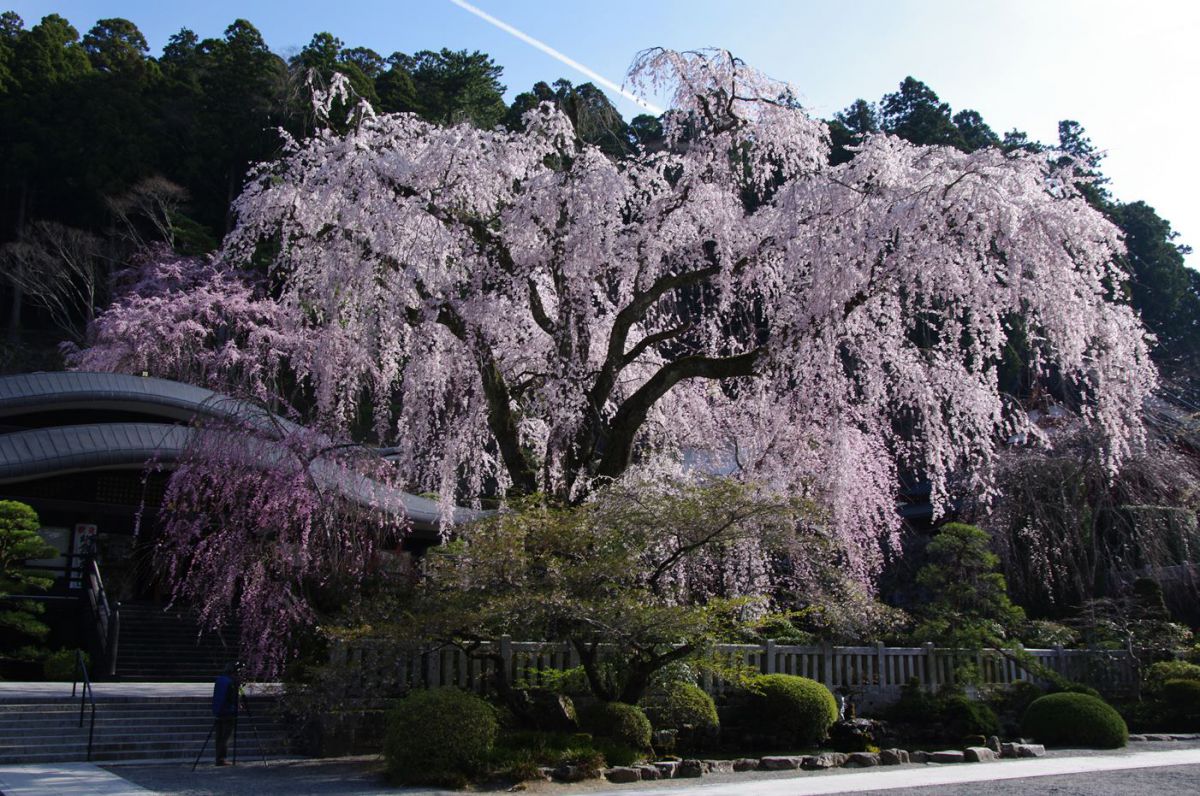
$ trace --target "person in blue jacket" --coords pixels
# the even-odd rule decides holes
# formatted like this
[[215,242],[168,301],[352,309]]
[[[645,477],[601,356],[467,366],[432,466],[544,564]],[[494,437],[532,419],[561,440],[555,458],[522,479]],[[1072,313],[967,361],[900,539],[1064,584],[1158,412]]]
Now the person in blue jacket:
[[238,712],[239,694],[239,684],[237,678],[237,663],[233,662],[226,665],[222,672],[215,680],[212,702],[212,708],[216,729],[216,766],[225,765],[229,737],[233,733]]

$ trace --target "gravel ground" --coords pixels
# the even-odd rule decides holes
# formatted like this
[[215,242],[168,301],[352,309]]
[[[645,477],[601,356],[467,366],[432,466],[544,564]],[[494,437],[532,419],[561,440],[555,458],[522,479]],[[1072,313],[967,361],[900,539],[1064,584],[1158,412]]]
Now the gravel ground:
[[[235,767],[200,766],[192,773],[190,764],[113,766],[104,767],[146,789],[174,796],[297,796],[301,794],[327,796],[454,793],[450,791],[392,787],[383,779],[381,762],[375,756],[321,760],[301,760],[242,763]],[[924,796],[1014,796],[1028,794],[1139,796],[1148,792],[1158,796],[1194,795],[1200,792],[1200,766],[1174,766],[1166,767],[1038,777],[927,787],[863,791],[858,793]],[[526,792],[543,796],[562,796],[652,790],[671,796],[676,792],[698,792],[701,788],[796,780],[836,777],[864,773],[863,769],[840,769],[829,772],[753,772],[707,776],[700,780],[675,780],[617,786],[600,780],[571,785],[552,783],[530,783]],[[1049,752],[1051,757],[1074,757],[1132,755],[1142,752],[1200,748],[1200,742],[1138,743],[1119,751],[1063,750]],[[882,771],[917,770],[928,767],[917,765],[878,769]],[[972,769],[1006,765],[1004,760],[994,764],[968,764]]]

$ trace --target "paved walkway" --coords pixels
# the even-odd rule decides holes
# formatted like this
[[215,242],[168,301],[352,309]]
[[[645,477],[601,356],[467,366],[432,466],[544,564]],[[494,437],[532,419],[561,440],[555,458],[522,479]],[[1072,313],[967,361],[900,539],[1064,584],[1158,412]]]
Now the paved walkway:
[[[683,793],[702,793],[706,796],[815,796],[825,794],[855,793],[956,785],[1085,773],[1093,773],[1152,768],[1200,765],[1200,748],[1100,755],[1052,757],[1034,759],[1004,760],[986,764],[969,764],[908,766],[896,769],[844,770],[817,775],[714,784],[699,784],[684,788]],[[589,796],[665,796],[663,787],[637,787],[590,791]]]
[[[569,786],[546,783],[530,788],[536,793],[593,796],[812,796],[820,794],[901,792],[919,794],[993,793],[1011,794],[1045,790],[1038,783],[1083,782],[1082,789],[1063,792],[1126,794],[1146,791],[1139,785],[1161,773],[1170,778],[1154,789],[1160,794],[1193,793],[1200,764],[1200,747],[1112,753],[1063,752],[1061,756],[1024,760],[1008,760],[987,764],[929,765],[894,768],[721,776],[721,780],[679,780],[622,786],[594,783]],[[381,780],[377,759],[307,760],[217,768],[206,766],[192,773],[190,765],[110,766],[108,771],[91,764],[53,764],[0,767],[0,793],[4,796],[126,796],[157,794],[235,794],[253,796],[305,794],[356,794],[435,793],[429,790],[397,789]],[[1012,782],[1016,790],[999,788],[1005,782]],[[1112,778],[1114,789],[1102,787]]]
[[[127,699],[197,697],[211,697],[214,685],[210,682],[165,683],[157,682],[98,682],[92,686],[97,701],[118,701]],[[19,702],[29,700],[65,700],[71,698],[72,684],[68,682],[16,682],[0,681],[0,702]],[[265,683],[246,683],[243,688],[248,695],[273,694],[281,687],[277,684]],[[79,699],[78,690],[74,698]]]
[[0,767],[0,793],[4,796],[135,796],[139,794],[145,796],[153,793],[117,775],[104,770],[90,763],[54,763]]

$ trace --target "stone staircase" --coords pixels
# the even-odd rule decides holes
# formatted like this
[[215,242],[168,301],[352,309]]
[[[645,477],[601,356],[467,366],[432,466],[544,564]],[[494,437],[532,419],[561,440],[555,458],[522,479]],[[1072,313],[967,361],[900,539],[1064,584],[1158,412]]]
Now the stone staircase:
[[202,632],[195,618],[188,612],[176,609],[166,611],[161,605],[152,603],[123,603],[120,608],[120,632],[116,673],[119,680],[142,682],[197,682],[212,681],[226,663],[237,658],[238,627],[234,626],[224,628],[219,632]]
[[[92,762],[109,762],[147,760],[183,762],[195,760],[212,726],[211,699],[205,696],[183,696],[179,697],[122,697],[97,699]],[[87,761],[88,740],[91,706],[85,712],[83,727],[79,727],[79,701],[52,698],[0,701],[0,765],[24,763]],[[247,761],[282,756],[289,750],[283,722],[277,717],[273,697],[246,697],[250,714],[243,712],[238,723],[238,759]],[[214,741],[210,738],[202,763],[213,763]]]

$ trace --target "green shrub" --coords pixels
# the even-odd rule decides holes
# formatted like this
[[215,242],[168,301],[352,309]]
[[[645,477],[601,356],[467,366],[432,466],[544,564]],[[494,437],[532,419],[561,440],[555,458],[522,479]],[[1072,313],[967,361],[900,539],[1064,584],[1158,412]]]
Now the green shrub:
[[493,707],[476,695],[454,688],[413,691],[389,711],[384,746],[384,754],[389,774],[402,783],[462,786],[470,776],[479,773],[487,761],[498,733],[498,722]]
[[[43,677],[48,681],[69,682],[73,680],[76,675],[76,649],[60,649],[49,654],[43,661]],[[86,652],[83,656],[85,665],[90,669],[90,658]]]
[[823,685],[811,679],[792,675],[775,674],[756,677],[750,685],[752,709],[756,720],[765,732],[783,742],[806,746],[816,745],[825,738],[830,727],[838,718],[837,704],[831,692]]
[[1200,681],[1186,679],[1174,679],[1166,681],[1161,689],[1161,701],[1163,705],[1165,717],[1172,731],[1193,732],[1200,726]]
[[1048,746],[1068,746],[1105,749],[1124,747],[1128,739],[1128,728],[1119,713],[1101,699],[1086,694],[1062,692],[1040,697],[1029,706],[1022,721],[1022,733]]
[[688,726],[698,729],[707,729],[719,726],[719,719],[714,701],[703,689],[692,683],[680,682],[673,682],[660,689],[655,689],[645,699],[644,710],[655,730],[680,730]]
[[581,715],[582,726],[594,735],[608,738],[637,750],[650,749],[652,732],[651,724],[645,713],[637,706],[614,702],[601,702],[588,707]]
[[1056,683],[1052,682],[1047,689],[1047,694],[1060,693],[1067,693],[1082,694],[1093,697],[1098,699],[1102,699],[1101,693],[1091,686],[1073,681],[1063,679],[1062,681]]
[[1144,677],[1144,688],[1149,693],[1158,693],[1168,680],[1175,680],[1200,681],[1200,666],[1184,661],[1163,661],[1151,665],[1146,671]]
[[967,736],[979,735],[986,736],[1000,734],[1000,725],[996,714],[985,704],[961,694],[953,694],[938,700],[938,714],[940,722],[949,739],[960,740]]

